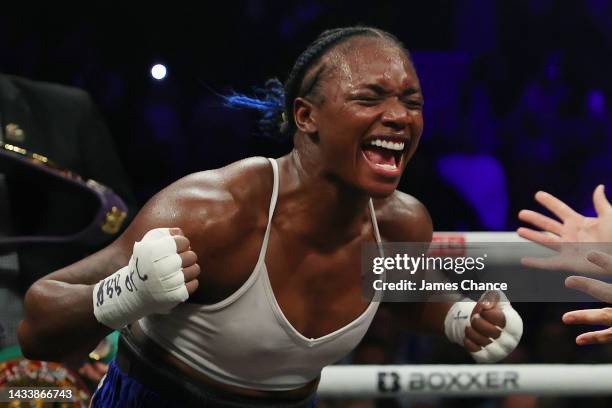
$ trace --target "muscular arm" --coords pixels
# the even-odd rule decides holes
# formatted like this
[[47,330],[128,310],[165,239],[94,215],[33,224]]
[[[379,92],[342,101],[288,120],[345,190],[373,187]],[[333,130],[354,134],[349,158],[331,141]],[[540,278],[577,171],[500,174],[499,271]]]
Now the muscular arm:
[[[51,274],[34,283],[25,295],[24,316],[18,327],[18,337],[24,356],[32,359],[53,360],[64,360],[86,355],[105,336],[112,330],[98,323],[93,314],[92,294],[95,283],[124,266],[129,258],[129,247],[116,242],[87,258]],[[79,274],[82,278],[78,279]]]
[[[430,243],[433,235],[433,224],[428,212],[424,205],[414,198],[401,192],[397,192],[383,203],[377,203],[377,208],[380,204],[381,210],[380,225],[385,241],[392,242],[419,242]],[[405,329],[423,332],[430,332],[444,334],[444,320],[453,302],[428,302],[418,303],[388,303],[383,306],[391,310],[399,326]]]
[[[496,362],[506,357],[519,343],[523,330],[522,320],[518,314],[511,306],[503,293],[495,291],[485,293],[478,302],[457,302],[462,298],[457,294],[444,294],[443,301],[434,300],[418,303],[397,303],[389,305],[397,323],[401,327],[419,331],[433,332],[446,335],[451,342],[459,344],[472,353],[472,357],[478,362]],[[394,226],[387,228],[384,235],[387,240],[396,241],[430,242],[433,234],[431,221],[424,207],[417,201],[406,195],[401,195],[396,200],[395,210],[389,219],[396,220]],[[481,317],[477,319],[473,318],[477,313]],[[501,334],[506,334],[502,342]],[[445,322],[448,315],[449,319]]]
[[[93,288],[101,280],[128,264],[135,242],[141,240],[148,231],[157,228],[178,227],[189,240],[191,248],[197,255],[202,272],[197,279],[206,289],[206,296],[199,290],[190,296],[203,303],[215,299],[215,293],[223,298],[230,287],[240,284],[244,275],[240,268],[248,272],[256,259],[263,235],[256,230],[265,228],[268,202],[272,186],[270,164],[264,158],[251,158],[233,164],[222,169],[194,174],[179,180],[156,195],[146,204],[123,234],[109,246],[83,260],[52,273],[34,283],[27,293],[25,301],[25,316],[18,328],[19,341],[26,357],[47,360],[65,360],[85,356],[111,330],[97,321],[93,313]],[[258,238],[249,240],[250,233]]]
[[106,248],[78,262],[54,272],[35,282],[27,292],[25,298],[25,315],[18,328],[18,336],[24,355],[29,358],[49,360],[66,360],[86,355],[111,329],[99,323],[93,313],[92,295],[95,284],[127,264],[131,255],[134,242],[139,240],[151,229],[163,227],[180,227],[187,237],[193,236],[195,242],[202,241],[201,234],[197,233],[198,222],[206,211],[206,206],[200,206],[202,200],[198,193],[202,191],[214,191],[214,181],[204,177],[190,176],[173,184],[152,198],[139,213],[124,233]]

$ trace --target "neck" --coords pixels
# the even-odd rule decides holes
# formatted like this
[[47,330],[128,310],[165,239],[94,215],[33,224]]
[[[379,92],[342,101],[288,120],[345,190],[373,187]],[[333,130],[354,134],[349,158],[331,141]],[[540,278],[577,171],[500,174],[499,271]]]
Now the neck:
[[365,214],[370,220],[368,205],[370,197],[363,192],[352,187],[326,172],[320,164],[320,160],[310,160],[309,155],[294,149],[291,153],[281,159],[281,167],[284,178],[281,183],[281,191],[283,201],[282,210],[288,217],[287,227],[314,242],[323,241],[332,242],[349,240],[361,235]]

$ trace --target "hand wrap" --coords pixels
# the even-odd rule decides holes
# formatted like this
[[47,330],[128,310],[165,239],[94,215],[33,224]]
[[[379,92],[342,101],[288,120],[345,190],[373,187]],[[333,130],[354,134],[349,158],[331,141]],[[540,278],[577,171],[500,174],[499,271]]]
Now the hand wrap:
[[[503,359],[511,353],[517,346],[521,338],[523,331],[523,323],[521,318],[517,312],[513,309],[504,293],[498,291],[500,299],[497,305],[504,314],[506,323],[504,328],[496,326],[501,332],[500,336],[496,339],[490,339],[492,342],[476,352],[471,352],[472,357],[479,363],[493,363]],[[464,347],[465,329],[471,325],[471,321],[475,318],[481,318],[478,314],[471,316],[473,310],[477,303],[469,298],[465,298],[460,301],[456,302],[449,310],[444,322],[445,332],[449,340]]]
[[167,313],[177,305],[187,300],[189,296],[184,280],[184,275],[181,268],[182,263],[181,258],[177,253],[175,240],[170,234],[168,228],[159,228],[150,231],[139,241],[134,244],[133,253],[129,261],[128,265],[101,281],[94,287],[93,296],[94,315],[99,322],[113,329],[119,329],[147,315],[155,313]]

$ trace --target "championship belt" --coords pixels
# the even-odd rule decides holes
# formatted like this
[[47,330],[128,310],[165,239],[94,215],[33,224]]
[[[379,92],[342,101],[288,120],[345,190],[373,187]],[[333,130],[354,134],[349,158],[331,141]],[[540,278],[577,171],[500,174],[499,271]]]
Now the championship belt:
[[[0,362],[0,391],[6,393],[11,389],[25,389],[32,393],[32,399],[27,395],[17,395],[7,406],[12,408],[29,407],[78,408],[88,407],[91,393],[85,383],[72,371],[59,363],[42,361],[29,360],[22,357],[18,357],[7,361]],[[62,391],[61,399],[51,403],[42,392],[46,389],[58,389]],[[34,390],[38,390],[39,396],[34,396]]]
[[[92,179],[85,179],[73,172],[62,168],[43,155],[31,152],[17,146],[0,142],[0,172],[10,177],[17,177],[21,180],[36,181],[35,188],[40,190],[41,194],[51,194],[55,191],[60,191],[82,205],[78,210],[87,212],[86,219],[88,224],[76,231],[71,231],[66,234],[52,234],[41,235],[32,229],[26,233],[18,232],[12,236],[0,236],[0,252],[17,250],[25,245],[73,243],[88,245],[99,245],[105,243],[112,236],[119,232],[128,214],[127,207],[123,200],[108,187]],[[62,217],[70,217],[72,214],[63,214]],[[12,213],[21,209],[15,208]]]
[[[84,408],[89,406],[90,399],[98,384],[98,380],[82,375],[60,363],[34,360],[30,360],[23,357],[19,346],[15,345],[0,350],[0,406],[11,408],[33,407],[48,408]],[[102,362],[106,364],[116,355],[119,332],[113,332],[103,339],[89,355],[89,363]],[[22,395],[13,395],[13,401],[7,402],[11,388],[15,394],[17,389],[21,390]],[[38,390],[38,396],[25,394],[34,392]],[[49,390],[46,395],[42,391]],[[51,390],[57,390],[50,394]]]

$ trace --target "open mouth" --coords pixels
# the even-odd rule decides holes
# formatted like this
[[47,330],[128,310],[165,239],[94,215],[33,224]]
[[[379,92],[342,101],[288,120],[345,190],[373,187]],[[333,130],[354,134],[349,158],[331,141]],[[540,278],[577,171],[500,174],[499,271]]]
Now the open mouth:
[[374,170],[379,173],[395,175],[401,171],[401,162],[404,150],[408,145],[403,139],[386,138],[382,137],[377,137],[366,141],[362,146],[362,151],[363,155],[370,166]]

